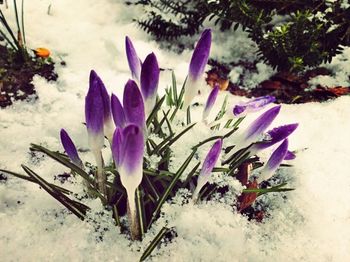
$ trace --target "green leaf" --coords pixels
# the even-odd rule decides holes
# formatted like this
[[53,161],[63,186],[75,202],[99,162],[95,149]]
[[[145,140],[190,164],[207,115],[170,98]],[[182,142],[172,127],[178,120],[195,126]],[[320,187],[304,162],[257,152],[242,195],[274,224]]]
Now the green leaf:
[[[38,184],[36,180],[34,178],[19,174],[14,172],[1,169],[0,168],[0,172],[3,172],[14,176],[21,179],[34,183]],[[65,194],[71,194],[72,192],[66,189],[55,185],[50,183],[50,186],[54,188],[54,189],[59,191]]]
[[140,259],[140,261],[144,261],[152,252],[157,246],[163,238],[166,233],[170,231],[170,229],[165,227],[164,226],[161,230],[151,242],[142,255]]
[[176,104],[177,105],[178,105],[178,101],[177,86],[175,74],[174,69],[172,72],[172,88],[174,101]]
[[143,193],[142,188],[141,190],[139,186],[136,191],[136,206],[138,219],[140,227],[141,239],[142,239],[145,233],[145,230],[147,226],[147,221],[146,223],[144,204],[143,197]]
[[191,122],[191,109],[190,105],[187,109],[186,120],[187,118],[187,124],[188,126]]
[[177,182],[189,164],[195,154],[196,150],[193,150],[193,151],[188,157],[182,165],[178,170],[170,183],[159,200],[157,205],[154,211],[153,210],[152,218],[148,226],[149,229],[151,225],[155,220],[159,213],[162,206],[166,200]]
[[166,97],[165,94],[156,104],[151,113],[147,119],[146,122],[146,126],[149,127],[149,126],[152,122],[153,120],[157,115],[157,113],[161,107]]
[[67,157],[63,157],[61,153],[54,152],[41,146],[35,144],[31,144],[30,150],[34,151],[38,151],[43,153],[47,155],[51,158],[62,164],[67,167],[74,171],[74,172],[78,174],[88,182],[90,187],[89,188],[94,194],[100,198],[104,205],[108,202],[107,201],[103,195],[94,187],[93,182],[93,181],[86,172],[76,165],[71,162],[70,161]]
[[36,180],[39,185],[47,192],[53,197],[66,207],[69,210],[79,218],[82,220],[86,219],[85,218],[86,213],[90,208],[82,204],[72,200],[65,195],[59,191],[50,186],[50,184],[43,179],[33,171],[24,165],[21,165],[24,171],[31,177]]
[[186,128],[173,138],[165,145],[167,146],[163,146],[159,151],[159,153],[162,153],[164,151],[166,147],[170,147],[173,144],[182,136],[188,131],[195,125],[197,124],[195,123],[192,124]]

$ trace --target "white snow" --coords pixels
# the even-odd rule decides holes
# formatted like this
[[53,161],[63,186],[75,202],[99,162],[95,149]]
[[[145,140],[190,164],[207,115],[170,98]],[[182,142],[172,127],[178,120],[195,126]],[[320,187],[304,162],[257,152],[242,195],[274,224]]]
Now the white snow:
[[[298,122],[300,127],[290,138],[291,149],[299,150],[293,168],[281,169],[281,173],[291,178],[289,185],[297,190],[284,194],[288,197],[283,199],[282,194],[267,195],[270,202],[270,216],[262,223],[248,222],[246,218],[234,212],[228,204],[230,196],[217,202],[201,203],[195,206],[184,203],[188,192],[181,190],[174,199],[163,207],[164,214],[155,224],[141,243],[132,243],[114,226],[109,214],[97,217],[105,229],[103,241],[97,240],[101,232],[96,232],[93,223],[82,222],[73,215],[63,212],[64,207],[37,186],[9,176],[6,183],[0,183],[0,249],[1,261],[138,261],[143,251],[167,221],[168,226],[175,226],[178,235],[171,243],[163,244],[162,248],[153,252],[152,261],[350,261],[350,208],[348,195],[350,191],[350,140],[350,96],[345,96],[329,102],[294,105],[283,105],[281,112],[273,125]],[[59,77],[57,82],[49,83],[37,76],[33,81],[39,96],[38,101],[16,102],[10,107],[0,110],[0,168],[21,172],[20,163],[26,164],[52,183],[53,176],[67,170],[51,160],[38,156],[35,161],[29,156],[28,149],[30,143],[40,143],[52,149],[62,150],[59,140],[59,130],[65,127],[79,148],[87,149],[87,136],[83,125],[84,99],[87,88],[89,71],[95,68],[111,92],[121,95],[124,83],[130,77],[124,50],[124,37],[129,34],[142,60],[152,50],[157,55],[161,67],[174,69],[180,85],[186,76],[191,50],[186,50],[181,56],[159,48],[158,44],[131,22],[131,18],[138,16],[137,9],[124,6],[122,1],[103,0],[99,1],[86,0],[68,1],[31,0],[25,1],[27,42],[31,48],[46,47],[52,51]],[[239,34],[238,40],[232,36],[229,45],[222,46],[219,34],[212,47],[214,56],[225,56],[227,51],[237,50],[236,56],[249,57],[251,44],[243,35]],[[178,142],[174,167],[189,155],[188,148],[208,134],[203,123],[199,124]],[[350,49],[346,48],[328,67],[336,69],[334,79],[341,85],[348,85]],[[160,86],[164,88],[171,83],[170,71],[163,71]],[[227,93],[221,93],[211,115],[217,114]],[[88,205],[98,212],[102,209],[98,200],[89,201]],[[248,115],[242,125],[243,130],[259,113]],[[195,100],[203,104],[210,90],[206,90]],[[64,184],[79,193],[82,186],[78,183]],[[234,180],[228,182],[233,189],[239,191],[241,186]],[[193,110],[192,118],[201,119],[201,109]],[[229,95],[230,105],[244,99]],[[4,12],[14,24],[12,8]],[[59,65],[59,55],[66,61],[67,67]],[[82,153],[83,159],[93,161],[89,153]],[[198,153],[201,160],[205,155],[208,146]],[[51,15],[47,15],[47,8],[51,3]],[[104,153],[107,160],[110,155],[107,148]],[[261,70],[268,72],[266,65],[261,65]],[[215,174],[212,178],[215,182],[220,174]]]

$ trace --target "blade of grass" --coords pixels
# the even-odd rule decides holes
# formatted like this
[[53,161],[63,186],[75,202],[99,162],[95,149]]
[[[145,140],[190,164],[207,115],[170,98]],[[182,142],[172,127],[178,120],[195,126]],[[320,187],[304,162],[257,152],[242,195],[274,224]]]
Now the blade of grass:
[[142,188],[141,190],[139,186],[136,191],[136,204],[137,214],[139,222],[140,227],[141,239],[143,238],[147,224],[145,216],[144,204],[143,197],[143,193]]
[[[34,179],[30,177],[16,173],[14,172],[1,169],[0,168],[0,172],[3,172],[12,175],[16,177],[30,182],[38,184],[36,183],[38,182]],[[72,192],[66,189],[55,185],[50,183],[50,186],[54,188],[56,190],[60,191],[65,194],[71,194]]]
[[140,262],[145,260],[152,252],[160,242],[163,238],[166,233],[169,232],[170,229],[166,227],[163,227],[160,231],[151,242],[142,255],[140,259]]
[[187,118],[187,124],[188,126],[191,122],[191,112],[190,105],[187,109],[186,120]]
[[38,151],[43,153],[47,155],[58,162],[69,168],[78,174],[83,178],[89,183],[90,187],[89,189],[92,190],[95,195],[99,197],[104,204],[108,203],[107,202],[106,198],[94,187],[93,182],[93,181],[86,172],[76,165],[71,162],[66,158],[61,156],[63,155],[62,154],[54,152],[41,146],[35,144],[31,144],[30,150],[34,151]]
[[17,47],[18,52],[21,48],[16,37],[15,36],[12,30],[8,24],[4,15],[0,9],[0,20],[10,35],[13,40],[13,41]]
[[155,117],[156,117],[157,113],[162,105],[166,97],[165,94],[156,104],[151,113],[147,119],[146,124],[148,128],[149,126],[152,122]]
[[159,200],[157,205],[154,211],[153,212],[151,220],[148,226],[149,229],[151,225],[154,222],[158,215],[162,206],[168,197],[170,193],[181,176],[191,161],[196,152],[196,150],[193,150],[193,151],[187,158],[182,165],[178,170],[170,183],[167,187],[163,194]]
[[178,106],[178,100],[177,87],[176,78],[174,70],[172,72],[172,84],[173,98],[176,106],[177,104]]
[[195,125],[197,124],[195,123],[192,124],[186,128],[181,132],[169,141],[166,145],[167,146],[163,146],[159,151],[159,153],[162,153],[165,149],[165,148],[169,147],[173,144],[182,136],[188,131]]
[[24,19],[24,0],[22,0],[21,13],[22,30],[22,34],[23,38],[24,47],[26,47],[26,38],[25,34]]
[[83,221],[85,219],[86,211],[90,209],[90,208],[80,203],[80,205],[75,204],[77,202],[72,200],[63,194],[61,192],[54,189],[43,179],[33,171],[24,165],[21,165],[23,169],[30,177],[34,178],[41,187],[53,197],[66,207],[69,210],[79,218]]

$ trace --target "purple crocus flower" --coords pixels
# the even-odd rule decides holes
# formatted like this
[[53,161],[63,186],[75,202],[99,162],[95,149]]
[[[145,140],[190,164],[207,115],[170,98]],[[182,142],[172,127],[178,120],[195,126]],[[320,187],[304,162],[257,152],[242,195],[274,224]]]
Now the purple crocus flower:
[[101,151],[104,145],[104,106],[103,99],[101,93],[101,89],[99,84],[93,76],[91,76],[89,89],[85,99],[85,111],[86,125],[87,129],[90,148],[95,158],[97,166],[96,181],[97,179],[98,188],[103,195],[106,195],[106,187],[105,183],[106,179],[103,168],[103,161]]
[[159,80],[160,71],[157,59],[154,53],[150,53],[146,58],[142,66],[141,73],[141,91],[144,99],[145,105],[146,115],[148,116],[151,112],[153,109],[156,102],[157,92]]
[[141,66],[142,64],[140,58],[139,58],[133,45],[132,42],[129,37],[126,37],[125,39],[126,53],[129,66],[131,73],[133,79],[139,83],[140,82]]
[[271,130],[267,132],[268,139],[266,141],[258,142],[250,149],[261,150],[265,149],[285,139],[286,138],[295,131],[299,124],[295,123],[293,124],[289,124],[274,128]]
[[218,139],[220,140],[217,140],[209,151],[203,163],[202,168],[198,177],[197,184],[197,186],[193,194],[193,200],[197,202],[198,195],[203,186],[207,183],[210,175],[220,155],[222,147],[222,139]]
[[119,128],[115,131],[112,146],[112,153],[120,176],[121,182],[126,190],[128,199],[128,203],[130,211],[130,230],[133,239],[138,239],[138,222],[136,214],[135,191],[142,181],[143,171],[144,138],[142,130],[139,126],[132,124],[127,126],[122,130]]
[[126,123],[125,114],[124,115],[124,110],[118,97],[113,94],[112,93],[111,100],[111,106],[113,119],[116,126],[121,128],[125,127]]
[[233,114],[237,117],[242,117],[249,113],[254,112],[256,112],[262,109],[269,104],[275,102],[275,97],[271,96],[264,96],[256,98],[244,103],[238,103],[240,104],[234,106],[233,110]]
[[184,101],[183,108],[186,109],[190,104],[193,98],[197,95],[199,87],[201,83],[202,77],[204,73],[205,67],[208,61],[210,51],[211,43],[211,38],[212,38],[210,29],[203,30],[203,32],[196,46],[191,59],[189,68],[188,77],[186,81],[184,97]]
[[125,118],[127,123],[132,123],[137,125],[142,128],[146,127],[145,126],[145,112],[143,99],[140,91],[135,81],[131,80],[129,80],[125,86],[123,97],[123,102]]
[[281,106],[276,106],[268,110],[258,117],[248,128],[243,137],[243,141],[244,140],[246,144],[249,144],[256,141],[270,125],[277,116],[279,114]]
[[93,77],[90,77],[90,84],[88,92],[85,99],[85,117],[89,140],[89,144],[92,150],[101,150],[104,145],[104,109],[103,100],[101,94],[100,88],[97,82]]
[[203,121],[205,121],[209,115],[212,108],[215,103],[217,97],[219,92],[219,88],[218,85],[215,85],[215,86],[210,93],[206,102],[206,103],[205,107],[203,111],[203,115],[202,117]]
[[268,179],[272,176],[277,169],[285,158],[287,154],[288,150],[288,139],[285,139],[282,143],[272,154],[267,163],[266,163],[257,180],[259,184],[260,183]]
[[115,128],[112,121],[111,110],[111,104],[109,95],[107,90],[102,80],[101,79],[94,70],[91,70],[90,75],[90,86],[95,85],[99,87],[101,98],[102,96],[103,110],[103,117],[104,129],[104,133],[110,142],[113,136],[114,130]]
[[77,150],[72,140],[68,134],[64,129],[61,129],[60,134],[61,142],[63,146],[66,153],[72,162],[76,165],[80,167],[83,167],[83,164],[80,158],[79,157]]

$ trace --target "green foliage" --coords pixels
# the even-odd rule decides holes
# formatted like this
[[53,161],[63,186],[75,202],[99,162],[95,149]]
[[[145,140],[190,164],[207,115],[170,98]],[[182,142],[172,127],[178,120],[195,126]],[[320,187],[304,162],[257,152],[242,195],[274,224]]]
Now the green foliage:
[[[24,0],[22,0],[21,7],[21,12],[20,14],[17,5],[17,0],[13,0],[13,7],[15,15],[16,21],[16,27],[17,25],[16,31],[10,27],[4,14],[0,8],[0,35],[6,42],[15,52],[17,56],[21,58],[24,62],[29,56],[26,47],[26,41],[24,23],[24,9],[23,11],[24,4]],[[21,19],[18,17],[21,16]]]
[[306,0],[302,1],[294,0],[221,0],[212,1],[192,0],[139,0],[131,3],[143,6],[146,11],[146,17],[136,20],[141,28],[152,34],[158,39],[172,40],[181,36],[190,36],[200,31],[205,20],[212,20],[223,31],[233,28],[235,30],[240,26],[258,46],[260,58],[279,70],[299,71],[308,66],[316,66],[323,62],[330,62],[334,56],[342,51],[342,46],[350,46],[350,8],[343,8],[341,1]]
[[[199,148],[218,139],[228,140],[237,130],[244,117],[240,118],[235,121],[231,120],[222,126],[225,131],[222,135],[210,136],[205,138],[190,148],[186,154],[186,158],[174,172],[170,167],[174,159],[174,145],[179,143],[180,138],[194,128],[197,124],[189,122],[190,108],[187,114],[187,125],[182,120],[184,115],[177,115],[183,102],[184,84],[178,95],[175,76],[173,73],[173,82],[166,95],[158,100],[146,122],[148,131],[148,136],[146,142],[146,150],[143,161],[143,178],[136,192],[136,209],[140,240],[161,214],[163,205],[176,194],[179,189],[185,189],[191,192],[197,180],[201,164],[197,152]],[[21,165],[26,175],[0,169],[0,171],[31,183],[36,183],[72,213],[82,220],[89,219],[88,213],[93,211],[90,207],[79,201],[84,198],[98,198],[106,209],[113,216],[115,223],[123,232],[127,231],[128,225],[120,218],[127,214],[127,194],[113,161],[107,162],[104,168],[104,172],[107,176],[106,189],[106,195],[98,189],[97,179],[94,175],[97,168],[87,162],[84,166],[79,166],[70,161],[69,157],[62,153],[53,151],[40,145],[31,144],[30,151],[34,154],[38,152],[43,154],[70,169],[73,181],[80,177],[83,181],[85,188],[86,195],[78,195],[69,190],[46,181],[38,174],[26,166]],[[221,163],[220,167],[214,168],[212,172],[220,172],[231,177],[237,175],[238,168],[246,161],[253,164],[257,168],[262,165],[258,158],[250,155],[249,147],[240,150]],[[199,200],[209,200],[214,193],[226,194],[229,190],[228,186],[207,183],[203,188],[199,196]],[[173,230],[165,225],[146,249],[139,261],[145,260],[158,245],[165,236]],[[244,189],[242,193],[256,193],[260,195],[272,192],[281,192],[293,190],[285,187],[286,182],[273,187],[252,189]],[[221,110],[215,119],[220,121],[227,106],[226,99]],[[231,145],[225,148],[225,153],[229,153],[235,146]],[[174,132],[176,125],[181,125],[181,130]],[[220,124],[216,124],[214,128],[221,128]],[[171,106],[164,106],[166,100]],[[157,143],[152,139],[157,136]]]

